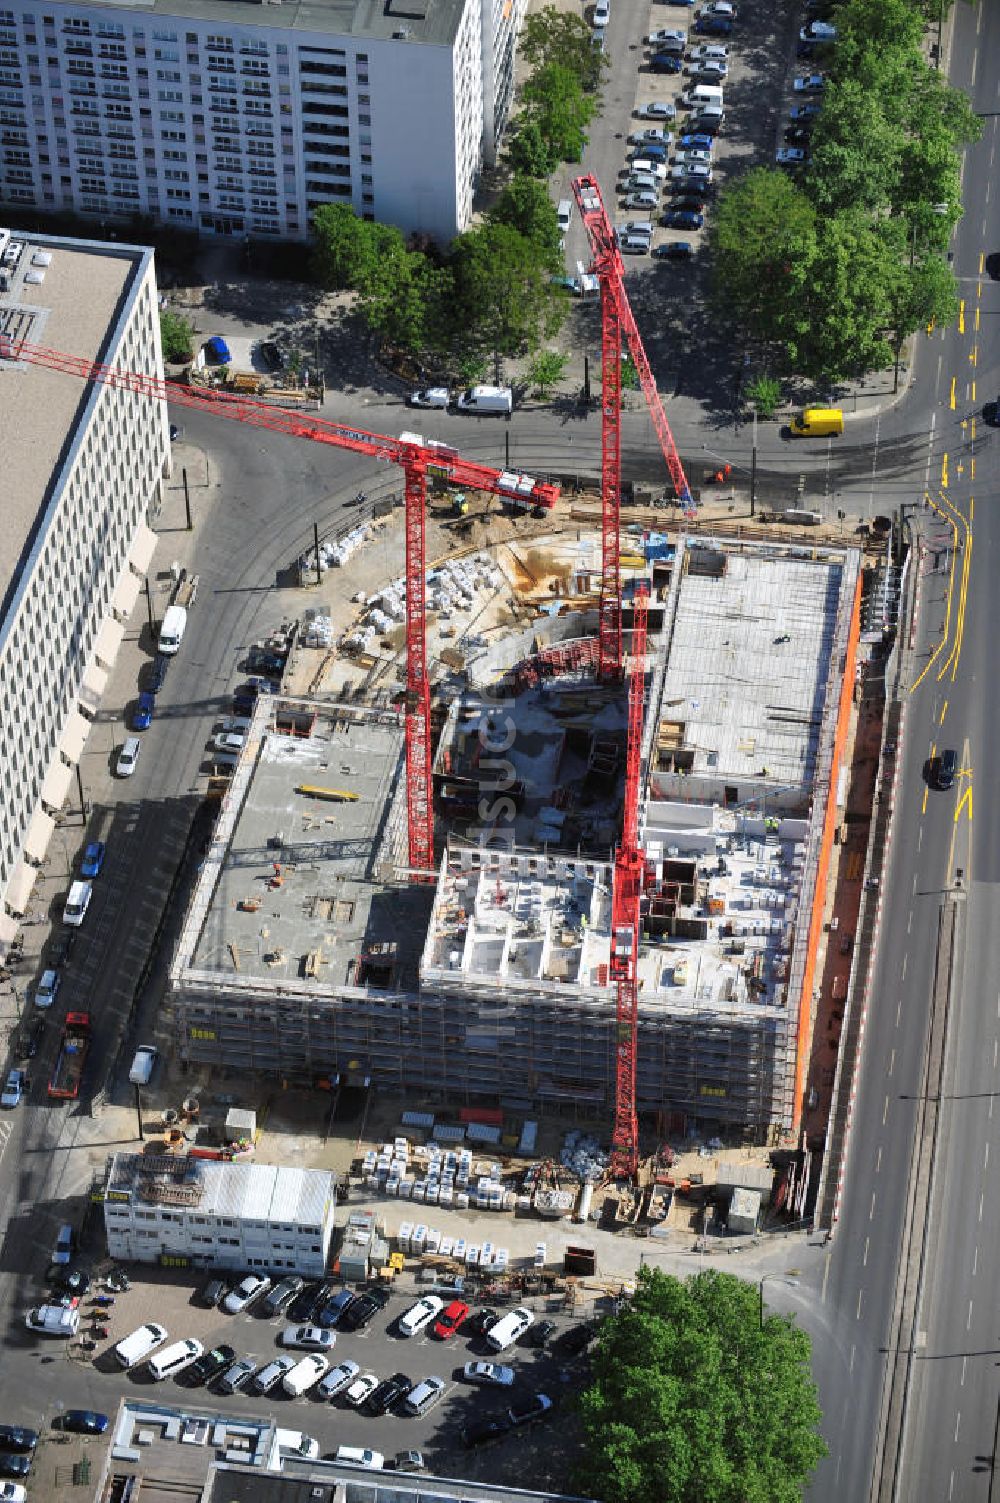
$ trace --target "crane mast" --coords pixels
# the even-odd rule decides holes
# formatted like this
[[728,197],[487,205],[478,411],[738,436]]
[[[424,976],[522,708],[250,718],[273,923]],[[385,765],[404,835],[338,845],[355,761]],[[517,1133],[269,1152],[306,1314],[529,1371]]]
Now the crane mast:
[[465,459],[451,446],[408,433],[395,438],[238,396],[205,390],[76,356],[0,334],[0,360],[33,364],[115,390],[128,391],[293,437],[323,443],[400,466],[404,470],[406,607],[406,670],[405,731],[409,866],[415,872],[432,874],[434,867],[431,749],[431,700],[426,651],[426,486],[429,469],[457,486],[488,491],[516,505],[554,507],[559,487]]

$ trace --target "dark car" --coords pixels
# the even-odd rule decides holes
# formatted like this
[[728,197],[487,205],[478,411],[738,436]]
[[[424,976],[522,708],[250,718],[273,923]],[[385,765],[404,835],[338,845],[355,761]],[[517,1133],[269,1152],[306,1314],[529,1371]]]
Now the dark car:
[[561,1335],[553,1344],[553,1351],[558,1355],[565,1358],[577,1356],[584,1352],[596,1335],[595,1328],[586,1322],[572,1327]]
[[104,1279],[105,1286],[109,1292],[125,1292],[131,1287],[127,1271],[124,1267],[119,1266],[111,1269]]
[[989,277],[994,280],[1000,280],[1000,252],[992,252],[985,257],[984,267]]
[[102,1435],[107,1431],[109,1424],[109,1417],[101,1412],[75,1409],[71,1409],[64,1412],[62,1416],[61,1426],[62,1430],[80,1434],[93,1435]]
[[380,1288],[374,1288],[362,1292],[355,1298],[341,1317],[338,1323],[339,1328],[346,1331],[355,1331],[363,1328],[388,1304],[390,1296],[387,1290]]
[[10,1452],[26,1453],[34,1451],[38,1443],[39,1435],[34,1429],[18,1426],[0,1425],[0,1449]]
[[733,21],[723,17],[703,16],[695,21],[693,29],[698,35],[719,36],[728,36],[732,34],[733,28]]
[[934,768],[934,782],[937,789],[945,791],[953,786],[958,765],[957,754],[954,749],[947,749],[935,760],[936,764]]
[[529,1425],[541,1419],[552,1411],[553,1405],[552,1399],[544,1393],[535,1392],[528,1394],[514,1402],[508,1410],[508,1416],[513,1426]]
[[292,1275],[282,1279],[270,1290],[263,1302],[261,1308],[266,1315],[271,1316],[281,1313],[286,1307],[304,1288],[305,1280],[297,1275]]
[[48,1276],[55,1287],[73,1297],[82,1297],[88,1292],[91,1282],[89,1274],[82,1269],[69,1265],[60,1266],[55,1264],[51,1269]]
[[466,1335],[476,1337],[485,1336],[486,1332],[499,1318],[498,1312],[494,1309],[487,1307],[482,1307],[471,1315],[465,1323],[464,1330]]
[[688,241],[674,241],[655,247],[651,255],[658,259],[688,259],[694,254],[694,246]]
[[315,1319],[316,1323],[324,1328],[336,1327],[357,1296],[347,1289],[341,1289],[316,1312]]
[[649,66],[652,71],[674,74],[681,74],[683,67],[683,59],[672,54],[664,52],[657,52],[650,57]]
[[665,227],[695,231],[702,228],[704,222],[703,213],[691,210],[674,208],[663,215],[662,222]]
[[286,1313],[289,1320],[297,1324],[310,1324],[315,1310],[319,1304],[324,1302],[328,1296],[327,1287],[324,1283],[314,1281],[307,1284],[293,1299],[289,1305]]
[[820,114],[821,106],[817,104],[801,104],[791,108],[789,112],[789,119],[797,124],[814,120]]
[[131,728],[135,730],[143,730],[149,727],[155,711],[155,695],[148,691],[141,691],[138,696],[131,720]]
[[365,1405],[369,1412],[381,1416],[385,1415],[391,1407],[413,1388],[412,1380],[404,1373],[397,1373],[378,1385],[368,1398]]
[[538,1349],[544,1348],[557,1329],[556,1323],[550,1320],[542,1320],[536,1322],[529,1330],[525,1339],[528,1346]]
[[475,1421],[466,1426],[462,1433],[463,1444],[469,1449],[497,1438],[506,1433],[512,1428],[508,1416],[504,1414],[490,1417]]
[[704,214],[706,207],[706,201],[701,197],[695,194],[682,194],[670,200],[670,209],[691,212],[698,214]]
[[187,1371],[192,1384],[203,1383],[209,1384],[232,1364],[236,1356],[235,1349],[228,1345],[221,1345],[204,1353]]
[[256,1371],[256,1362],[248,1358],[240,1358],[227,1369],[218,1380],[215,1386],[218,1393],[223,1394],[232,1394],[243,1387]]
[[803,125],[789,126],[784,132],[784,139],[790,146],[806,146],[810,144],[812,132],[809,124]]
[[152,662],[149,669],[149,678],[150,690],[154,695],[160,691],[164,685],[169,667],[170,657],[161,653],[157,653]]
[[228,1286],[224,1280],[213,1277],[204,1284],[199,1292],[199,1301],[204,1307],[215,1308],[227,1291]]
[[81,876],[86,879],[96,878],[100,873],[104,864],[106,853],[106,846],[103,841],[91,842],[86,846],[81,864]]
[[15,1478],[25,1477],[29,1475],[32,1462],[31,1455],[14,1454],[6,1452],[0,1452],[0,1476]]
[[23,1053],[25,1058],[32,1059],[36,1056],[43,1043],[46,1030],[46,1023],[43,1017],[36,1022],[24,1040]]

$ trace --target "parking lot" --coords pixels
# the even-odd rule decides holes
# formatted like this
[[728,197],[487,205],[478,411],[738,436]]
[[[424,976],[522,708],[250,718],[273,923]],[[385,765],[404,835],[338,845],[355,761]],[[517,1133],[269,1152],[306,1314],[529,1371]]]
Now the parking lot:
[[[351,1407],[341,1394],[328,1402],[310,1392],[297,1399],[286,1397],[279,1384],[264,1397],[245,1389],[227,1396],[193,1381],[188,1371],[156,1384],[143,1362],[124,1375],[111,1350],[115,1344],[148,1320],[166,1327],[168,1343],[194,1336],[207,1350],[225,1344],[261,1367],[286,1350],[277,1339],[291,1321],[287,1313],[271,1317],[252,1312],[229,1316],[221,1308],[206,1308],[198,1296],[206,1278],[177,1270],[150,1270],[137,1280],[132,1266],[133,1284],[107,1312],[108,1337],[99,1342],[91,1360],[67,1353],[60,1390],[63,1405],[82,1404],[114,1414],[121,1393],[156,1397],[167,1404],[243,1414],[256,1412],[316,1438],[322,1455],[332,1456],[340,1445],[370,1447],[391,1459],[401,1450],[420,1449],[429,1470],[444,1474],[500,1478],[513,1483],[523,1479],[526,1447],[539,1454],[530,1464],[541,1471],[537,1482],[565,1486],[575,1449],[576,1425],[570,1420],[571,1401],[586,1376],[586,1357],[560,1352],[561,1338],[578,1323],[538,1298],[528,1303],[536,1320],[551,1319],[555,1327],[544,1350],[533,1348],[528,1337],[499,1355],[480,1337],[468,1337],[461,1328],[447,1341],[435,1338],[430,1327],[408,1339],[397,1333],[397,1321],[423,1292],[409,1278],[363,1331],[338,1333],[328,1359],[331,1366],[348,1358],[381,1380],[402,1372],[415,1384],[431,1375],[447,1384],[441,1400],[419,1418],[408,1417],[399,1402],[384,1417]],[[461,1438],[466,1427],[484,1417],[504,1414],[509,1406],[535,1393],[546,1393],[554,1406],[538,1423],[521,1426],[483,1445],[468,1449]],[[476,1360],[500,1362],[515,1369],[515,1382],[511,1388],[478,1387],[462,1378],[464,1364]],[[96,1314],[93,1289],[82,1300],[87,1319]],[[31,1401],[15,1418],[27,1423],[38,1408]],[[52,1342],[42,1344],[45,1357],[54,1354]],[[508,1303],[498,1307],[501,1315],[515,1307]]]

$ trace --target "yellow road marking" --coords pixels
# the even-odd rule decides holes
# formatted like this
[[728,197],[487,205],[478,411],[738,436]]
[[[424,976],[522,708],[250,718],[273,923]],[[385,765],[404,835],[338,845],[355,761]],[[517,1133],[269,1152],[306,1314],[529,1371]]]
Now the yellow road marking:
[[983,274],[985,266],[985,252],[981,250],[979,257],[979,276]]
[[946,451],[942,456],[941,486],[946,489],[948,485],[948,455]]
[[971,822],[973,815],[973,803],[972,788],[970,784],[963,794],[956,807],[954,817],[954,822],[958,823],[962,810],[967,806],[968,817]]
[[976,368],[978,361],[978,345],[973,345],[969,357],[969,362]]
[[950,387],[949,406],[951,410],[955,410],[956,404],[956,378],[952,376]]
[[958,332],[964,335],[965,329],[965,301],[964,299],[960,301],[958,324]]
[[943,724],[948,707],[949,701],[945,699],[939,718],[939,725]]
[[978,303],[975,309],[974,324],[974,330],[978,333],[980,325],[980,309]]

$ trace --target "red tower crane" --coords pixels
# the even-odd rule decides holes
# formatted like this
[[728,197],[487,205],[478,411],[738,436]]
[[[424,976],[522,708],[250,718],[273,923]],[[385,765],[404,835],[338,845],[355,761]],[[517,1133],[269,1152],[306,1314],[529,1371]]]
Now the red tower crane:
[[622,334],[627,341],[677,498],[688,511],[692,505],[691,493],[623,285],[624,268],[615,233],[595,177],[583,176],[573,181],[573,190],[590,243],[592,263],[600,284],[602,335],[602,565],[599,628],[599,674],[602,679],[622,675],[620,540],[621,485],[621,370]]
[[632,645],[632,668],[629,677],[625,792],[622,835],[616,854],[613,885],[610,975],[616,986],[616,1104],[610,1168],[614,1176],[634,1177],[638,1167],[639,1149],[636,1092],[638,988],[638,958],[641,916],[640,910],[645,858],[638,841],[638,820],[645,689],[648,595],[645,587],[634,596],[634,623]]
[[0,360],[35,364],[114,389],[133,392],[152,400],[167,401],[273,431],[334,446],[400,466],[404,472],[406,555],[406,640],[407,662],[405,724],[409,859],[411,870],[430,873],[434,867],[431,759],[430,690],[426,656],[426,484],[429,471],[464,488],[485,490],[519,506],[554,507],[559,487],[463,459],[454,448],[410,433],[394,438],[244,398],[170,382],[0,335]]

